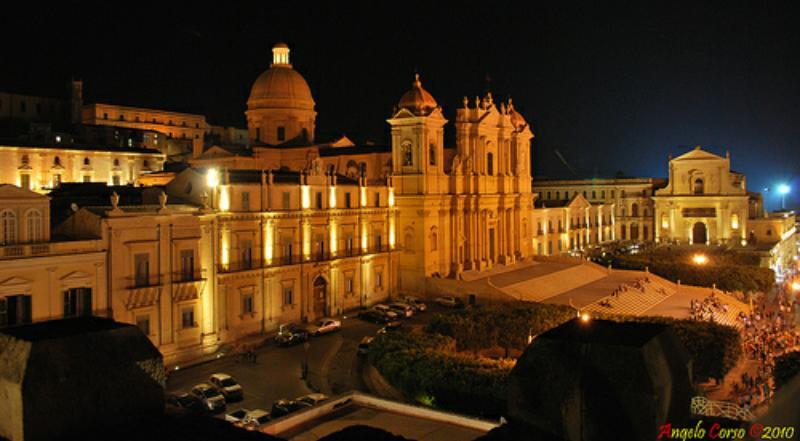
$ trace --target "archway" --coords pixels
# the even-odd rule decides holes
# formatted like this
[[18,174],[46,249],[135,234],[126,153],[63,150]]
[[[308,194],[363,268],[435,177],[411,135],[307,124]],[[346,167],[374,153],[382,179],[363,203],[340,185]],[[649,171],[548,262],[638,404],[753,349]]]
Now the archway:
[[319,276],[314,280],[313,285],[314,313],[316,317],[320,317],[326,315],[327,307],[327,292],[328,282],[324,277]]
[[693,227],[692,232],[692,244],[706,244],[707,240],[707,229],[706,225],[702,222],[696,222]]

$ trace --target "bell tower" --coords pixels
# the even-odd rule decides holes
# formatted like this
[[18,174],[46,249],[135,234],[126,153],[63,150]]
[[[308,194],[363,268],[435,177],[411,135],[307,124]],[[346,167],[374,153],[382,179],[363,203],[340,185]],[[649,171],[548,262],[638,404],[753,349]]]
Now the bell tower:
[[392,117],[386,121],[392,126],[392,148],[393,182],[396,194],[426,194],[446,191],[444,178],[444,160],[443,127],[447,122],[433,96],[422,87],[418,74],[416,74],[411,89],[402,96]]

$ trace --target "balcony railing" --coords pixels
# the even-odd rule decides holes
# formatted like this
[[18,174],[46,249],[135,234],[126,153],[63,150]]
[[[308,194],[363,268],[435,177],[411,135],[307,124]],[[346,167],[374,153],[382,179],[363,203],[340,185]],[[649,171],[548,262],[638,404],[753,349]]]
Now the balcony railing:
[[0,245],[0,259],[16,259],[28,257],[35,257],[51,255],[75,254],[89,252],[99,250],[98,241],[94,240],[81,240],[82,241],[47,242],[24,244],[14,244]]
[[205,280],[205,270],[199,269],[191,271],[178,271],[173,273],[172,278],[172,283],[178,284],[179,283],[189,283],[203,281]]
[[274,257],[271,262],[264,261],[255,259],[250,262],[231,262],[227,264],[219,264],[217,268],[219,273],[231,273],[299,264],[304,263],[322,262],[345,258],[364,256],[392,251],[388,245],[368,247],[367,249],[358,248],[341,250],[334,253],[328,251],[322,252],[312,252],[306,259],[301,255],[284,256]]

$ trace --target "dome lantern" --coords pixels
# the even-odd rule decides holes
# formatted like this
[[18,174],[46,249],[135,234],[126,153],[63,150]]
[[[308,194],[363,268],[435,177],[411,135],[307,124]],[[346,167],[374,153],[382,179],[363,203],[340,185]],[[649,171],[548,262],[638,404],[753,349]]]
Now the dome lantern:
[[290,50],[288,46],[284,43],[277,43],[272,49],[273,59],[272,66],[286,66],[291,67],[289,59],[289,54]]

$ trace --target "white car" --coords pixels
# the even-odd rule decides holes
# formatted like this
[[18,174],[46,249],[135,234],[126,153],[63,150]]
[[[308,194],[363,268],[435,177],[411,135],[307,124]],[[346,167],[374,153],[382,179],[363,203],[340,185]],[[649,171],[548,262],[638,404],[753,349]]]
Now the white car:
[[403,298],[403,302],[414,308],[416,311],[423,312],[427,310],[427,305],[415,297],[407,296]]
[[372,307],[372,309],[379,312],[383,314],[388,318],[392,320],[399,318],[399,314],[391,309],[388,305],[382,304],[377,304]]
[[463,302],[460,299],[453,296],[443,296],[435,299],[435,302],[440,305],[446,307],[454,308],[458,307],[463,306]]
[[311,406],[313,406],[329,399],[327,395],[319,393],[312,393],[310,394],[296,398],[295,401],[306,403]]
[[260,409],[255,409],[248,412],[244,418],[238,423],[236,425],[251,431],[257,430],[263,425],[269,422],[271,419],[270,413],[264,410]]
[[225,414],[225,420],[232,423],[236,423],[243,420],[250,411],[247,409],[241,408],[235,411]]
[[226,401],[231,401],[243,399],[243,390],[240,384],[237,383],[230,375],[222,373],[215,373],[210,376],[209,383],[215,387],[225,398]]
[[318,335],[332,332],[337,331],[341,328],[341,322],[338,320],[330,318],[321,318],[311,325],[306,328],[310,334],[314,335]]
[[398,313],[401,317],[405,317],[407,318],[413,316],[414,312],[414,308],[408,304],[399,302],[395,302],[388,305],[390,309]]

